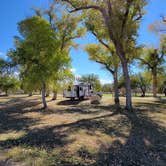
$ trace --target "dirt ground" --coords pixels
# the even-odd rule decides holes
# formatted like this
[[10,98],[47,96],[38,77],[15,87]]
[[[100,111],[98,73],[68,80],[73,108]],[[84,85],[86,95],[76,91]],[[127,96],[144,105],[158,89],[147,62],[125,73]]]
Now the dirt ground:
[[[129,113],[123,109],[118,114],[113,106],[113,98],[109,96],[104,96],[100,104],[96,105],[92,105],[89,100],[79,101],[72,101],[64,99],[60,96],[57,101],[51,101],[51,98],[47,98],[48,104],[48,110],[42,110],[41,97],[37,95],[30,97],[26,95],[15,95],[17,96],[0,97],[0,166],[70,166],[141,166],[166,166],[166,99],[164,98],[133,98],[134,108],[134,113]],[[124,98],[121,98],[121,105],[124,106]]]

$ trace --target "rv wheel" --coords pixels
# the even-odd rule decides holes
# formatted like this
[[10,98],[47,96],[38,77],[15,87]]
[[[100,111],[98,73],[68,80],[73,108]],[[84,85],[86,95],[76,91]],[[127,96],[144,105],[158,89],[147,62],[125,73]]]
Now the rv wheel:
[[79,97],[79,100],[84,100],[84,96],[80,96],[82,97]]
[[75,98],[73,97],[69,99],[71,99],[71,101],[74,101]]

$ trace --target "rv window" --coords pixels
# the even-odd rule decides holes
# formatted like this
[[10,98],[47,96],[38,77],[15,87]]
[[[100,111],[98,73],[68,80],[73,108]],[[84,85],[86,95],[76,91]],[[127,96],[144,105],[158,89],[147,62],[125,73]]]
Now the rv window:
[[80,91],[84,90],[82,89],[84,88],[80,87]]

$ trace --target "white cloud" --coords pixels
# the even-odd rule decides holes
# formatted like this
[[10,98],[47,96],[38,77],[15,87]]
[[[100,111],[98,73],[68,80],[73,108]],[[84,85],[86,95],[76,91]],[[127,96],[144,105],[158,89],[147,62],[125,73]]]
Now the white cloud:
[[113,82],[110,78],[109,80],[107,79],[100,79],[102,85],[103,84],[111,84]]

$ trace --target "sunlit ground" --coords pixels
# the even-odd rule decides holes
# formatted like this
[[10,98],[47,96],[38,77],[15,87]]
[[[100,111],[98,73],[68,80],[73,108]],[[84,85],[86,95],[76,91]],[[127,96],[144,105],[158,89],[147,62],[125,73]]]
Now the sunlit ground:
[[[121,114],[116,112],[113,106],[113,98],[108,95],[104,96],[100,105],[91,105],[89,100],[81,101],[69,101],[64,99],[60,96],[56,102],[51,100],[51,98],[47,98],[48,102],[48,110],[42,110],[41,98],[37,95],[30,97],[26,95],[16,95],[18,96],[0,97],[0,165],[27,165],[42,166],[53,165],[57,166],[66,165],[70,166],[79,165],[103,166],[112,165],[141,165],[151,166],[153,162],[153,166],[166,166],[166,99],[163,97],[155,99],[151,97],[145,98],[141,98],[137,97],[133,98],[134,107],[135,113],[128,113],[122,110]],[[122,96],[121,100],[121,104],[124,105],[124,99]]]

